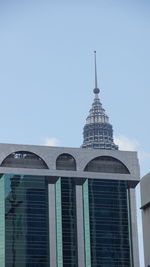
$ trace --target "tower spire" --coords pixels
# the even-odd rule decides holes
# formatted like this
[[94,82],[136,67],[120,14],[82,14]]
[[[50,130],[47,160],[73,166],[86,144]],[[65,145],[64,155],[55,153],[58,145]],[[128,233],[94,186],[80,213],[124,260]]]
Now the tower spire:
[[96,51],[94,51],[94,59],[95,73],[95,86],[94,91],[93,89],[94,94],[98,95],[100,91],[98,87],[97,76],[97,68],[96,55]]
[[94,56],[95,70],[95,88],[98,88],[97,79],[97,68],[96,55],[96,51],[94,51]]
[[92,106],[86,119],[86,122],[83,131],[83,139],[84,137],[82,148],[90,148],[101,149],[114,150],[118,150],[118,146],[114,144],[113,135],[113,130],[112,126],[109,122],[109,118],[106,114],[104,108],[103,108],[99,98],[99,94],[100,90],[98,87],[97,76],[97,68],[96,55],[96,51],[94,51],[94,62],[95,82],[95,87],[93,91],[95,95],[95,97]]

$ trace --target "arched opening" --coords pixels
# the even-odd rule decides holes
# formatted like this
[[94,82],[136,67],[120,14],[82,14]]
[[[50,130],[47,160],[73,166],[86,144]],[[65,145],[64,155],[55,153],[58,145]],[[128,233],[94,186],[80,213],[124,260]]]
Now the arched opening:
[[69,155],[71,154],[64,153],[64,154],[59,155],[56,161],[56,169],[59,170],[76,170],[76,162],[73,156]]
[[3,161],[1,165],[1,167],[21,168],[39,169],[48,169],[48,167],[44,160],[37,155],[31,152],[25,151],[16,151],[18,152],[14,152],[7,156]]
[[85,168],[84,171],[92,172],[96,172],[113,173],[117,173],[128,174],[130,173],[128,169],[122,162],[115,158],[108,156],[101,156],[96,158],[95,158],[88,163]]

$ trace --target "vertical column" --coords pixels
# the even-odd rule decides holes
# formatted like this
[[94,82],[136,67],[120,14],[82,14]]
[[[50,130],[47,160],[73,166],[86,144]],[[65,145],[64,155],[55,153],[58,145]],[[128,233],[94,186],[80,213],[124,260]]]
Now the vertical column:
[[133,266],[135,267],[139,267],[139,253],[138,240],[137,223],[137,217],[136,208],[136,204],[135,189],[131,189],[133,188],[129,189],[130,208],[130,220],[131,230],[132,246],[132,250]]
[[50,259],[49,261],[50,267],[63,267],[63,261],[62,242],[62,218],[61,199],[61,178],[55,177],[49,177],[48,182],[48,193],[49,209],[49,249]]
[[76,184],[76,207],[77,225],[77,239],[78,257],[78,267],[85,267],[85,254],[84,237],[84,228],[83,211],[83,197],[82,184]]
[[50,267],[55,267],[57,266],[56,257],[56,218],[55,201],[55,185],[54,183],[52,184],[48,184],[48,190],[49,212],[49,239],[50,257]]
[[90,236],[90,227],[89,210],[89,197],[88,184],[88,180],[87,178],[83,185],[83,195],[84,211],[84,226],[85,242],[85,266],[87,267],[91,267],[91,253]]
[[62,213],[61,196],[61,178],[59,178],[56,183],[56,233],[57,249],[57,267],[63,267],[63,258],[62,241]]
[[89,198],[88,183],[88,179],[79,179],[77,180],[76,181],[76,204],[77,224],[77,237],[78,257],[78,267],[91,267],[91,257],[90,238],[90,230],[89,211]]

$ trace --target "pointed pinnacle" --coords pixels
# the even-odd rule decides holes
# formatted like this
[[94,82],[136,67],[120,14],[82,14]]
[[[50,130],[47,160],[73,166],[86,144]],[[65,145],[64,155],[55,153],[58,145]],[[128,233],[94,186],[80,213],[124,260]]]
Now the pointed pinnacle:
[[95,72],[95,87],[93,91],[95,94],[98,94],[100,91],[98,87],[97,78],[97,70],[96,57],[96,51],[94,51],[94,58]]
[[95,70],[95,88],[97,88],[97,70],[96,57],[96,51],[94,51],[94,56]]

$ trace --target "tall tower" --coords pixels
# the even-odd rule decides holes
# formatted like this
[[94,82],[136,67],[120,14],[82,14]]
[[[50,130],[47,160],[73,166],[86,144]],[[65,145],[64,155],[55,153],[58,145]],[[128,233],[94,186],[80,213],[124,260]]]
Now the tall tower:
[[104,109],[103,108],[99,98],[100,89],[98,88],[97,75],[96,53],[96,51],[94,51],[94,55],[95,75],[95,87],[93,91],[95,96],[94,101],[92,105],[92,108],[90,109],[88,117],[87,117],[83,132],[83,137],[84,139],[82,147],[85,148],[103,149],[112,150],[118,150],[118,146],[114,144],[113,137],[113,131],[112,126],[109,122],[109,118],[106,114]]

